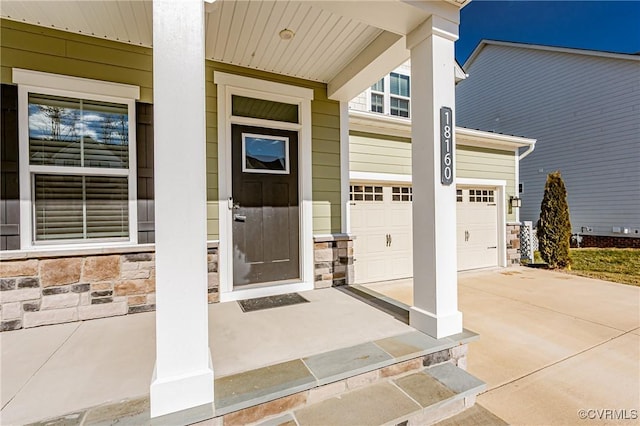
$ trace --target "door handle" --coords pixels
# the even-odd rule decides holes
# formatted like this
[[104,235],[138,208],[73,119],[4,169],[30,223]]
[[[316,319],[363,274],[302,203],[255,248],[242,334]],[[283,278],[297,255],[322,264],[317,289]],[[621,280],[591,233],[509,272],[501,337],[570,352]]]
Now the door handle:
[[386,239],[386,247],[389,247],[390,243],[390,235],[388,234],[385,235]]
[[389,236],[389,248],[392,244],[392,237],[390,233]]
[[465,242],[468,242],[470,237],[470,234],[468,230],[465,230]]
[[246,220],[246,215],[234,214],[233,217],[234,221],[239,222],[245,222]]

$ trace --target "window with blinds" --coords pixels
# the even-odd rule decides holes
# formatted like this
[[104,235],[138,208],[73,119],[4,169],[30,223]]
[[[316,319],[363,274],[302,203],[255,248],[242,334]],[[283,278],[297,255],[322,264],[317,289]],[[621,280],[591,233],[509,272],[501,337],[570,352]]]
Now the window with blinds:
[[129,116],[128,105],[31,93],[28,97],[29,149],[29,162],[32,181],[32,200],[35,242],[101,239],[127,239],[129,235]]

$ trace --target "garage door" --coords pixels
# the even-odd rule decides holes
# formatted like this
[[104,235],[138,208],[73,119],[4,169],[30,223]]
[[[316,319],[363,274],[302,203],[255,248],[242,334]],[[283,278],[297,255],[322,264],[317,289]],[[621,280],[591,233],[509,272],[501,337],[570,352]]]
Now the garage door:
[[494,266],[498,265],[497,214],[496,192],[493,188],[457,188],[457,238],[458,270],[466,270]]
[[351,203],[351,231],[356,237],[354,244],[355,264],[354,262],[355,282],[363,283],[412,277],[411,188],[407,186],[373,185],[352,185],[350,197]]
[[[411,208],[412,194],[411,187],[398,185],[362,184],[350,186],[351,214],[351,233],[356,236],[354,243],[355,264],[354,262],[355,283],[363,283],[408,278],[412,277],[412,212]],[[458,270],[464,270],[494,266],[498,264],[497,233],[497,208],[494,189],[484,188],[465,188],[457,190],[457,218]]]

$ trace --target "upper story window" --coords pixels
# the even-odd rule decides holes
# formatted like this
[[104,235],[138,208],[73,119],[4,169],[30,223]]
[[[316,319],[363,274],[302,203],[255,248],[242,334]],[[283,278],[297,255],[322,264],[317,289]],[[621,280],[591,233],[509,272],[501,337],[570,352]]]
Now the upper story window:
[[[20,191],[29,208],[21,210],[21,248],[27,248],[33,245],[83,243],[106,241],[137,242],[136,174],[135,143],[135,100],[139,91],[137,87],[14,69],[14,77],[19,84],[20,134]],[[81,92],[73,90],[78,86],[88,90]]]
[[393,72],[373,85],[370,90],[370,110],[373,112],[408,118],[410,115],[410,76]]

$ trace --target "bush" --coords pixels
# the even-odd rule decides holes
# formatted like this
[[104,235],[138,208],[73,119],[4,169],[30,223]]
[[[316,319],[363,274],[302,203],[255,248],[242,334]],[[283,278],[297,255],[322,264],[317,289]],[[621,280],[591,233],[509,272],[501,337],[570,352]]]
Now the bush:
[[557,171],[548,175],[545,187],[544,196],[541,205],[541,209],[540,218],[537,227],[540,254],[543,260],[552,268],[570,269],[571,263],[570,250],[571,226],[567,201],[567,192],[563,181],[560,172]]

